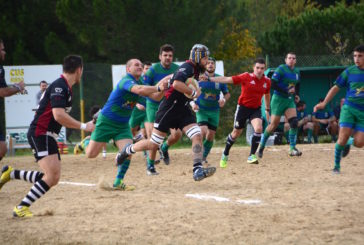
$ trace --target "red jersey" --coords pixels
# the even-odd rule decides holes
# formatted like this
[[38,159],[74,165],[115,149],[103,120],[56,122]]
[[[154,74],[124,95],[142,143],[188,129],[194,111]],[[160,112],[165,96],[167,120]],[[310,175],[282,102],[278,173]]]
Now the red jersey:
[[268,77],[264,76],[260,79],[257,78],[254,73],[245,72],[245,73],[236,76],[232,76],[233,84],[241,84],[241,94],[238,100],[238,104],[246,107],[255,109],[261,107],[261,100],[263,95],[270,93],[271,81]]

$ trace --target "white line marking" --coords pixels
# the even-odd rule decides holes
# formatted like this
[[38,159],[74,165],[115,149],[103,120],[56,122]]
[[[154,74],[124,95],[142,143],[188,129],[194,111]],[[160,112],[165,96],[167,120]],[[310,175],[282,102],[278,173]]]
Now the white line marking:
[[248,200],[238,200],[235,202],[239,203],[251,205],[261,204],[261,200],[254,200],[250,199],[252,200],[246,199]]
[[96,186],[96,184],[84,183],[74,182],[60,181],[59,184],[69,185],[82,186],[87,186],[91,187]]
[[220,202],[233,202],[241,204],[254,205],[258,205],[262,203],[262,201],[257,199],[247,199],[243,200],[241,199],[234,201],[232,201],[228,198],[216,196],[211,195],[199,194],[185,194],[186,197],[195,198],[195,199],[204,200],[214,200]]
[[194,194],[187,194],[184,196],[194,198],[202,200],[212,200],[210,199],[220,202],[229,202],[230,200],[231,199],[222,197],[206,195]]

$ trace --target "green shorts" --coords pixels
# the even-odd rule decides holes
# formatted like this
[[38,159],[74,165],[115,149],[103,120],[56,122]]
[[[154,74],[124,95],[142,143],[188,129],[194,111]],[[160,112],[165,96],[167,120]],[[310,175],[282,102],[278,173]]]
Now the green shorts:
[[100,113],[97,120],[95,130],[92,132],[91,136],[91,140],[98,142],[103,142],[108,143],[112,138],[115,142],[116,141],[124,139],[133,139],[130,127],[128,123],[121,123],[113,121],[107,118]]
[[271,102],[271,115],[280,116],[284,115],[285,111],[290,108],[296,109],[296,106],[294,102],[294,98],[285,98],[281,96],[274,94],[273,94]]
[[156,115],[157,112],[159,107],[159,103],[155,103],[147,100],[146,107],[146,122],[153,123],[154,123]]
[[217,128],[219,124],[219,120],[220,110],[207,110],[201,109],[196,113],[197,123],[200,125],[204,125],[208,126],[208,128],[216,131]]
[[131,128],[136,128],[134,127],[140,126],[140,128],[144,128],[144,123],[146,120],[146,111],[144,110],[140,110],[136,107],[135,107],[132,112],[129,122],[129,124]]
[[364,132],[364,111],[362,111],[358,109],[348,105],[343,105],[340,115],[340,119],[339,121],[340,127],[346,127],[354,129],[356,131]]

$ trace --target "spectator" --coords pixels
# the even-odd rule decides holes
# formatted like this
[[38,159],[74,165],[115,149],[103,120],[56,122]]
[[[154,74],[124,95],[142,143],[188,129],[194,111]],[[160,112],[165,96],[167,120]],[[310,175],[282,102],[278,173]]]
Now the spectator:
[[47,88],[48,87],[48,83],[47,82],[43,80],[44,81],[42,81],[39,83],[40,89],[36,95],[36,105],[38,106],[42,95]]
[[[326,130],[327,133],[331,135],[332,139],[332,142],[336,142],[337,132],[338,127],[334,116],[333,111],[326,107],[323,109],[317,110],[316,111],[314,107],[314,111],[312,116],[312,120],[314,127],[313,133],[314,143],[318,143],[318,137],[320,130]],[[319,103],[323,102],[323,98],[319,99]]]

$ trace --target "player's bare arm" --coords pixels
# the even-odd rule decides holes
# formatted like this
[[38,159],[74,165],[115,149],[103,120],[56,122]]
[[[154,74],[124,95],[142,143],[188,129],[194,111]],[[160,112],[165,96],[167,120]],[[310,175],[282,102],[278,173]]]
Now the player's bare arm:
[[20,82],[15,84],[11,86],[3,88],[0,88],[0,97],[8,97],[13,95],[19,92],[22,93],[24,92],[25,86],[24,81],[22,81]]
[[86,131],[91,132],[93,131],[95,126],[93,122],[91,121],[84,124],[77,120],[72,117],[67,113],[66,112],[64,108],[53,108],[52,111],[54,117],[57,122],[64,126],[68,128],[79,129],[85,130]]
[[326,107],[327,103],[329,103],[339,91],[341,89],[336,85],[334,85],[328,92],[323,102],[318,103],[314,108],[314,111],[321,110],[319,109],[324,109]]
[[182,93],[188,94],[192,96],[193,98],[197,98],[201,93],[200,89],[194,90],[186,85],[184,82],[178,80],[174,80],[173,85],[174,89]]

